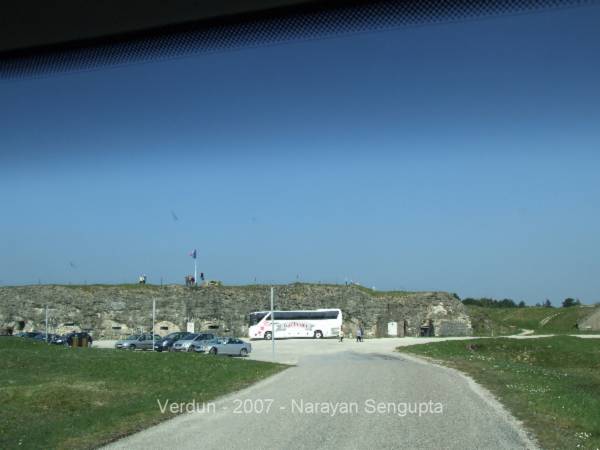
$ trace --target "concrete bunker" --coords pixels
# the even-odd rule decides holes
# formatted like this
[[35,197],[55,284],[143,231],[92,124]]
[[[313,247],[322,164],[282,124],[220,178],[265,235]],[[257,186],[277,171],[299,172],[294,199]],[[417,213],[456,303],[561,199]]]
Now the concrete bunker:
[[[207,289],[187,289],[182,286],[165,286],[160,288],[147,284],[134,289],[115,286],[86,286],[78,287],[46,286],[0,287],[0,329],[12,327],[14,332],[44,329],[44,315],[39,305],[51,304],[53,309],[49,324],[51,332],[61,332],[56,328],[67,327],[68,323],[76,324],[84,330],[90,330],[95,339],[118,339],[131,334],[154,331],[161,336],[178,330],[196,332],[213,330],[219,334],[246,335],[248,328],[247,316],[250,312],[268,310],[270,306],[269,289],[265,286],[220,286]],[[420,336],[422,324],[424,335],[454,336],[471,334],[471,324],[467,313],[460,301],[448,293],[438,292],[392,293],[376,292],[356,286],[297,284],[277,286],[275,292],[275,308],[280,310],[340,308],[343,314],[345,332],[354,335],[358,323],[363,325],[366,337],[387,337]],[[152,305],[148,297],[156,298],[156,325],[152,327]]]

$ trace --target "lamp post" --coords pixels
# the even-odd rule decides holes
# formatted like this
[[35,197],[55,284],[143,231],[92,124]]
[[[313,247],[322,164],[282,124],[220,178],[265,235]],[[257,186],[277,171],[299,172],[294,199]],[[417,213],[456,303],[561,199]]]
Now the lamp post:
[[275,288],[271,287],[270,295],[271,317],[271,329],[272,351],[272,358],[274,361],[275,357],[275,337],[274,316],[274,289]]
[[152,351],[155,351],[155,325],[156,301],[157,300],[153,299],[152,310]]

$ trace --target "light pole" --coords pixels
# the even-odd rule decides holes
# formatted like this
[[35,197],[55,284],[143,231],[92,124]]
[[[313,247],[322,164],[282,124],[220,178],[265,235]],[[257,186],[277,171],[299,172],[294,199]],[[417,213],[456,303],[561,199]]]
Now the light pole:
[[155,327],[155,321],[156,305],[156,301],[157,300],[153,299],[152,312],[152,343],[153,343],[152,347],[152,351],[155,351],[155,331],[154,333]]
[[271,287],[270,295],[271,315],[271,329],[272,351],[272,358],[274,361],[275,357],[275,337],[274,316],[274,289],[275,288]]
[[46,305],[45,310],[45,338],[47,344],[48,342],[48,305]]

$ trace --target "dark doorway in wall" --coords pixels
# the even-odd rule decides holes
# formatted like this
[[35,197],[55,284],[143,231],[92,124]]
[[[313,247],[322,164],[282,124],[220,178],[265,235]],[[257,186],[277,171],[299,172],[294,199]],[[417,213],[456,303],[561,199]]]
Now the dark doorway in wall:
[[420,336],[425,337],[434,336],[434,330],[432,320],[428,320],[424,322],[423,323],[420,328]]
[[16,325],[17,332],[18,331],[22,331],[25,327],[25,322],[23,321],[18,321]]
[[404,320],[403,323],[403,337],[406,337],[408,332],[408,325],[406,320]]

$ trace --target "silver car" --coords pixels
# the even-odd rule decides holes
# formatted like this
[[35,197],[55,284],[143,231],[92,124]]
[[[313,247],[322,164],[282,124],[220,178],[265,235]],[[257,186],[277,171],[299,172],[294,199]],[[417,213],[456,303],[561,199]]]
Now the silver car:
[[[142,349],[153,349],[153,338],[152,334],[141,334],[139,335],[134,335],[130,336],[125,339],[117,341],[115,345],[115,349],[127,349],[131,350]],[[154,335],[154,340],[157,341],[162,338],[158,335]]]
[[241,340],[241,339],[230,337],[224,337],[206,341],[202,344],[196,347],[196,351],[215,355],[219,354],[223,355],[238,356],[247,356],[251,351],[251,344]]
[[191,352],[196,350],[196,348],[206,341],[215,339],[217,337],[211,333],[191,333],[187,335],[186,334],[185,338],[175,342],[172,347],[172,351],[184,351]]

